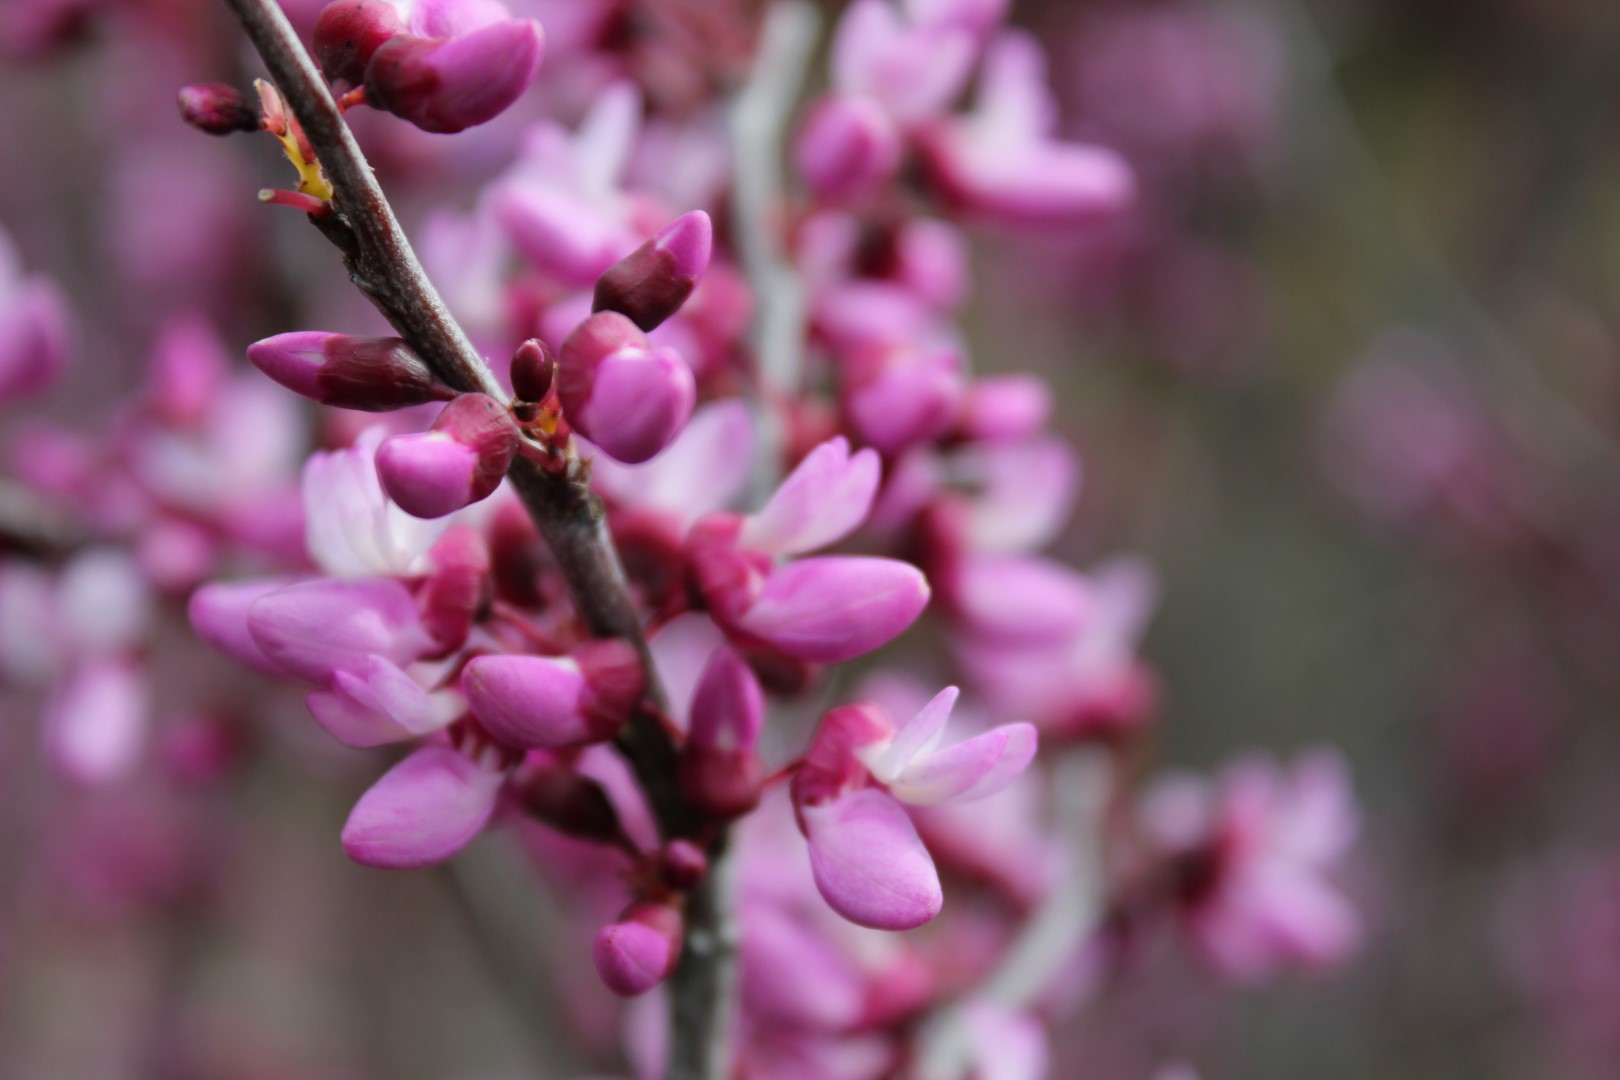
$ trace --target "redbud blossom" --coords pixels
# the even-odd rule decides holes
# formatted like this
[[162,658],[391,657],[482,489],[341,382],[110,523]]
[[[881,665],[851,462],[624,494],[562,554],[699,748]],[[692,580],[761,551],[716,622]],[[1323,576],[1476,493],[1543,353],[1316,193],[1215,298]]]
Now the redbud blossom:
[[327,683],[337,671],[366,672],[374,654],[397,664],[406,664],[425,654],[432,644],[423,627],[414,598],[402,583],[389,578],[367,579],[319,579],[291,585],[263,596],[251,603],[247,623],[253,640],[268,658],[288,674],[317,683]]
[[423,361],[399,338],[365,338],[325,332],[306,331],[279,334],[250,345],[246,354],[252,363],[280,385],[320,403],[367,412],[387,411],[452,397],[452,392],[437,380]]
[[468,662],[460,682],[475,716],[489,733],[509,746],[521,748],[555,748],[586,745],[612,738],[644,692],[645,680],[639,657],[628,643],[613,639],[587,642],[565,657],[513,655],[485,655]]
[[465,711],[465,704],[455,691],[429,691],[407,672],[384,657],[372,655],[363,671],[335,671],[330,689],[311,692],[305,702],[313,718],[337,740],[353,747],[370,747],[422,737],[445,728]]
[[834,96],[818,104],[809,114],[795,144],[795,160],[809,187],[819,198],[833,202],[852,201],[871,193],[898,172],[903,148],[901,133],[884,109],[870,98],[855,96]]
[[383,776],[356,803],[341,833],[344,849],[354,861],[377,868],[404,869],[433,865],[458,852],[479,834],[492,816],[505,774],[450,747],[436,744],[420,747]]
[[625,315],[606,311],[591,315],[564,340],[559,359],[558,390],[568,421],[611,458],[634,465],[653,458],[676,438],[691,416],[697,393],[691,369],[668,347],[653,348],[639,328]]
[[615,311],[625,315],[641,329],[650,332],[680,309],[701,279],[709,263],[714,229],[708,215],[700,209],[681,216],[650,240],[603,273],[596,283],[592,312]]
[[540,24],[527,18],[502,21],[445,41],[400,34],[379,46],[365,70],[366,103],[401,117],[428,132],[454,133],[489,121],[512,105],[533,81],[540,65],[543,41]]
[[1123,210],[1135,197],[1135,180],[1130,168],[1118,154],[1102,147],[1057,141],[1050,136],[1055,110],[1045,83],[1045,60],[1038,43],[1026,33],[1008,31],[998,36],[986,54],[976,110],[967,116],[934,121],[923,134],[921,149],[930,175],[944,197],[964,212],[1004,224],[1040,227],[1079,224]]
[[429,519],[442,517],[491,495],[500,484],[517,452],[519,432],[509,411],[487,395],[474,393],[459,395],[444,408],[428,432],[395,436],[382,443],[377,452],[376,466],[379,479],[391,499],[410,515]]
[[618,921],[604,928],[593,943],[593,958],[602,981],[611,991],[626,997],[640,995],[660,983],[673,972],[679,959],[682,927],[680,914],[666,904],[638,903],[625,910]]

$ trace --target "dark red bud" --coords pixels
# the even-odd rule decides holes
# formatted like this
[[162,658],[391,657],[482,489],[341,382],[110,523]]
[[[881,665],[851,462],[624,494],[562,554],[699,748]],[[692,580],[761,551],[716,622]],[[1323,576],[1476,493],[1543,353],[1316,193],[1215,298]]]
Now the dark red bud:
[[211,135],[222,136],[237,132],[250,132],[260,129],[259,113],[236,88],[221,83],[185,85],[178,93],[178,103],[182,120],[194,127]]
[[677,312],[689,297],[708,265],[712,243],[712,223],[704,211],[694,211],[678,219],[657,236],[647,242],[603,273],[596,283],[592,312],[613,311],[622,313],[644,331],[650,331]]
[[522,776],[519,783],[523,805],[529,814],[566,835],[585,840],[607,843],[618,843],[623,835],[618,813],[610,797],[600,783],[558,763],[540,767]]
[[417,596],[424,627],[440,649],[439,655],[447,655],[464,645],[473,624],[491,600],[491,563],[487,546],[480,531],[466,526],[458,526],[446,531],[428,552],[428,560],[432,567]]
[[692,889],[703,880],[708,871],[708,860],[706,854],[696,845],[689,840],[677,839],[667,843],[660,852],[660,868],[665,881],[673,888],[684,891]]
[[555,374],[555,361],[548,346],[538,339],[530,339],[519,346],[513,357],[510,370],[512,388],[517,399],[522,402],[537,403],[543,401],[551,389]]
[[361,411],[388,411],[452,397],[453,392],[437,380],[423,361],[399,338],[367,338],[321,332],[291,332],[265,339],[248,347],[247,354],[251,362],[276,382],[319,403]]

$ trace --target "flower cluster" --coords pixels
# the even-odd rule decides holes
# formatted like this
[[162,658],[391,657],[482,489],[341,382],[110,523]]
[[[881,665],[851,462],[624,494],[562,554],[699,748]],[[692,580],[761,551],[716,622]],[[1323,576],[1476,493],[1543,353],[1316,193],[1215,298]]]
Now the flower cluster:
[[[379,762],[340,830],[343,851],[364,866],[403,870],[445,863],[489,831],[508,826],[545,874],[566,878],[558,934],[583,942],[609,991],[656,1002],[682,963],[737,963],[729,1076],[869,1080],[894,1075],[1041,1077],[1049,1021],[1147,927],[1168,927],[1191,955],[1238,983],[1345,959],[1360,929],[1333,880],[1356,829],[1344,768],[1328,754],[1288,772],[1251,760],[1217,779],[1135,787],[1162,706],[1160,680],[1140,651],[1160,588],[1146,560],[1121,554],[1082,572],[1052,555],[1079,498],[1082,471],[1045,382],[990,361],[965,320],[978,227],[1020,243],[1039,233],[1084,240],[1130,211],[1140,181],[1117,149],[1062,138],[1042,46],[994,0],[854,0],[833,27],[827,86],[762,149],[793,164],[790,181],[758,207],[742,193],[746,134],[720,116],[736,43],[695,11],[547,21],[557,62],[589,91],[566,101],[538,78],[544,37],[532,5],[491,0],[340,0],[297,12],[320,75],[312,87],[197,83],[180,92],[182,118],[210,135],[269,132],[299,175],[295,188],[259,198],[301,210],[344,251],[353,278],[393,325],[384,333],[358,305],[309,294],[226,328],[259,327],[238,375],[213,323],[194,312],[161,319],[147,385],[92,437],[44,420],[17,429],[20,486],[73,526],[62,558],[0,560],[0,674],[45,690],[45,745],[65,775],[107,785],[135,770],[157,707],[151,643],[182,602],[194,635],[271,685],[297,686],[319,731]],[[45,389],[67,350],[66,304],[0,246],[0,403]],[[423,169],[409,221],[421,261],[343,187],[337,160],[356,151],[313,139],[298,118],[312,92],[354,121],[368,148]],[[630,1054],[653,1062],[682,1030],[637,1023]],[[667,73],[712,43],[714,68],[694,84]],[[359,107],[388,113],[433,136],[506,123],[441,142]],[[313,435],[300,398],[325,408]]]

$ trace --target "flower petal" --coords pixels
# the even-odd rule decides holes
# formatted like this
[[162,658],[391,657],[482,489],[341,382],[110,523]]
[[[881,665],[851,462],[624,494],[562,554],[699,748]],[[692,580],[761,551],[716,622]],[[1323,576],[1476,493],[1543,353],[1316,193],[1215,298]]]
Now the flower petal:
[[762,510],[746,520],[739,542],[745,548],[782,555],[798,554],[825,547],[845,537],[863,521],[869,511],[880,480],[881,464],[876,452],[868,448],[852,455],[847,441],[841,435],[814,448],[789,475]]
[[827,803],[803,806],[799,811],[808,840],[812,871],[819,891],[833,909],[852,922],[875,929],[898,930],[911,929],[932,919],[941,909],[943,898],[937,871],[905,810],[884,792],[868,787]]
[[739,628],[791,656],[818,662],[842,662],[864,654],[888,643],[911,625],[927,604],[930,594],[928,583],[916,567],[897,560],[869,557],[827,557],[802,560],[778,568],[769,575],[757,601],[736,621]]
[[292,585],[263,596],[251,605],[247,622],[252,639],[269,658],[288,673],[315,683],[327,683],[337,671],[365,672],[374,653],[400,665],[422,656],[432,646],[410,592],[398,580],[378,579],[320,579]]
[[981,798],[994,794],[1007,786],[1029,765],[1036,751],[1038,739],[1035,728],[1026,722],[1002,726],[946,749],[914,760],[890,786],[891,793],[900,801],[915,805],[929,805],[947,801]]
[[947,687],[933,698],[899,729],[891,742],[856,748],[855,753],[878,780],[889,784],[902,775],[917,757],[930,755],[942,738],[947,721],[959,695],[958,687]]
[[463,754],[447,746],[433,745],[418,749],[383,776],[357,802],[342,832],[342,844],[352,859],[365,865],[391,869],[415,868],[442,862],[466,846],[484,827],[492,813],[505,775],[485,768]]

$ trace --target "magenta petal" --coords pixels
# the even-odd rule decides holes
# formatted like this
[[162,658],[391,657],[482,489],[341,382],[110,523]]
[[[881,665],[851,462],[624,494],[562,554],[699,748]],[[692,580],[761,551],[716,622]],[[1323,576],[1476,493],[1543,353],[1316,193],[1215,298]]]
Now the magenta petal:
[[829,905],[847,920],[875,929],[898,930],[911,929],[932,919],[941,909],[943,897],[935,866],[904,809],[892,797],[877,789],[862,789],[831,802],[801,807],[800,814],[808,840],[812,870],[818,889]]
[[642,349],[626,347],[604,358],[595,369],[589,397],[573,418],[580,430],[607,455],[623,463],[636,464],[650,460],[677,438],[690,418],[697,398],[693,373],[679,355],[669,348]]
[[194,592],[188,603],[188,615],[193,628],[200,638],[238,662],[264,674],[284,676],[288,673],[267,656],[250,634],[248,622],[250,609],[256,601],[287,586],[287,579],[271,579],[205,585]]
[[738,620],[739,627],[788,655],[817,662],[843,662],[883,646],[911,625],[927,604],[931,590],[918,568],[897,560],[867,557],[825,557],[802,560],[777,568],[770,574],[757,601]]
[[364,73],[368,101],[433,133],[453,133],[487,122],[508,108],[531,84],[539,68],[544,43],[540,25],[528,19],[512,19],[490,25],[445,42],[401,34],[377,50]]
[[948,801],[980,798],[995,794],[1012,782],[1031,763],[1037,748],[1037,734],[1034,727],[1025,722],[999,727],[976,737],[913,761],[890,786],[891,793],[902,802],[914,805],[930,805]]
[[1087,580],[1076,571],[1046,559],[1027,556],[983,556],[963,559],[951,593],[959,616],[972,632],[1002,641],[1025,643],[1050,642],[1069,638],[1082,627],[1092,603]]
[[745,662],[733,650],[722,648],[711,654],[693,695],[689,726],[692,745],[706,749],[752,752],[758,740],[764,711],[763,695],[758,680]]
[[247,625],[254,641],[272,661],[292,675],[317,683],[327,683],[337,671],[365,672],[373,654],[402,666],[425,654],[431,646],[411,593],[396,579],[320,579],[289,586],[259,598],[251,606]]
[[425,866],[444,861],[471,842],[481,832],[492,813],[505,775],[489,770],[450,747],[433,745],[416,750],[377,781],[357,802],[342,832],[342,845],[354,861],[379,868],[404,869]]
[[394,436],[386,440],[377,450],[376,467],[379,480],[392,501],[413,516],[426,519],[443,517],[470,504],[474,499],[475,476],[480,462],[477,450],[458,441],[440,430]]
[[454,720],[463,709],[459,696],[449,690],[431,694],[396,665],[378,656],[371,656],[364,675],[341,670],[334,675],[332,690],[312,692],[306,700],[311,714],[332,736],[351,746],[368,747],[415,738],[440,730]]
[[852,455],[847,440],[841,435],[814,448],[789,475],[761,511],[747,519],[739,542],[743,547],[779,555],[801,554],[835,543],[853,531],[867,517],[880,480],[881,464],[876,452],[868,448]]
[[516,748],[557,748],[601,741],[602,735],[584,713],[587,683],[576,662],[568,658],[509,655],[489,655],[475,658],[466,665],[461,678],[462,689],[476,718],[494,737]]

